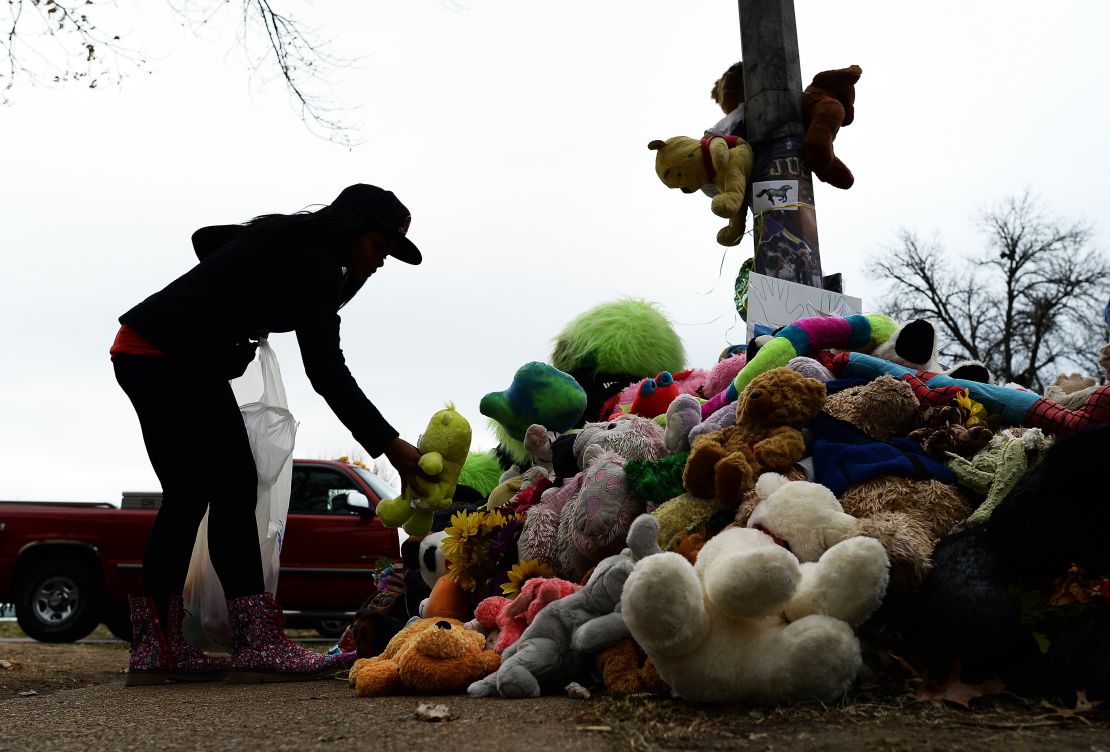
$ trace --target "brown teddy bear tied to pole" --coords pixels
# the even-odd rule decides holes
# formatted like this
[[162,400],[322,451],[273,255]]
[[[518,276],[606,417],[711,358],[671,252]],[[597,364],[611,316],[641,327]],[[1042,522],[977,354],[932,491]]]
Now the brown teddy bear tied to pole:
[[848,189],[854,184],[854,177],[851,171],[833,152],[833,143],[840,128],[851,124],[854,119],[855,84],[863,73],[859,65],[852,65],[846,68],[818,73],[804,91],[802,101],[803,118],[807,125],[803,148],[803,157],[806,164],[818,179],[837,188]]

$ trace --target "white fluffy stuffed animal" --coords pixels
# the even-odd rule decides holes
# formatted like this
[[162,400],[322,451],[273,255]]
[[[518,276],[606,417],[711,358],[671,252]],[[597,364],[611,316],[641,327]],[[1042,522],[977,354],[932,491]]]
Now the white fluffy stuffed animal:
[[710,539],[700,551],[695,566],[674,552],[658,554],[638,562],[623,591],[622,608],[629,630],[677,696],[696,701],[784,704],[810,699],[835,700],[847,690],[861,667],[860,647],[852,628],[878,607],[885,591],[889,568],[886,552],[878,541],[861,536],[840,540],[852,518],[844,514],[832,493],[818,484],[785,481],[781,476],[765,473],[756,489],[763,500],[751,518],[761,528],[727,529]]

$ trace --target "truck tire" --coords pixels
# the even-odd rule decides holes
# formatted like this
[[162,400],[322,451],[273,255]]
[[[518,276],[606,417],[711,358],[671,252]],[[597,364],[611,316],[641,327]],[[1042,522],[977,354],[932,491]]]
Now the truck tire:
[[72,642],[83,638],[92,632],[100,621],[101,589],[98,577],[87,564],[77,560],[60,558],[41,562],[32,566],[15,588],[17,621],[21,629],[31,638],[44,642]]
[[329,619],[331,620],[319,620],[313,626],[317,633],[326,638],[338,638],[342,636],[349,622],[344,620]]

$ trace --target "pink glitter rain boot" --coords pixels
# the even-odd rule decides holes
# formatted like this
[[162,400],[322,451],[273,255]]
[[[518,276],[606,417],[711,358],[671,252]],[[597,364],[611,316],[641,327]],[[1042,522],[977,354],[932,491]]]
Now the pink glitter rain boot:
[[170,677],[177,681],[213,681],[225,679],[230,665],[228,659],[209,656],[183,638],[182,625],[186,613],[182,596],[171,596],[168,602],[167,613],[163,631],[175,669]]
[[341,656],[329,656],[300,647],[288,640],[284,634],[282,613],[272,594],[266,593],[227,600],[227,605],[233,633],[231,648],[231,663],[228,679],[230,683],[251,683],[297,681],[325,678],[343,669]]
[[134,643],[130,652],[129,664],[125,679],[125,686],[153,685],[176,681],[198,682],[224,679],[227,672],[227,660],[208,657],[182,637],[181,626],[184,613],[181,596],[169,597],[167,619],[165,625],[158,617],[154,597],[144,596],[129,598]]
[[129,598],[133,640],[124,686],[134,686],[160,684],[171,680],[172,660],[164,634],[158,618],[154,598],[143,596]]

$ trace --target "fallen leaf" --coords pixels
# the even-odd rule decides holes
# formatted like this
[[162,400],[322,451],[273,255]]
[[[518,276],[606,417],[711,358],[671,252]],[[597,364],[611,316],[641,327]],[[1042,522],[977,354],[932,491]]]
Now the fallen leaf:
[[894,661],[900,665],[915,679],[921,680],[921,674],[910,663],[900,656],[888,651],[887,655]]
[[1076,693],[1077,697],[1076,702],[1076,706],[1074,710],[1077,713],[1087,712],[1095,709],[1102,705],[1103,701],[1101,700],[1092,702],[1087,699],[1085,690],[1077,690]]
[[950,679],[940,686],[928,686],[923,683],[916,692],[917,699],[923,701],[945,701],[953,703],[970,710],[970,702],[976,698],[998,694],[1004,691],[1006,686],[1003,682],[995,681],[978,684],[966,684],[956,679]]
[[565,687],[565,691],[568,697],[572,699],[587,700],[591,700],[591,694],[588,689],[576,682],[572,682]]
[[952,667],[948,676],[944,681],[939,683],[927,673],[919,678],[919,684],[916,694],[916,699],[920,701],[945,701],[953,703],[970,710],[970,702],[975,698],[1002,693],[1007,686],[1001,681],[990,681],[979,684],[966,684],[959,679],[962,668],[962,661],[957,661]]
[[447,706],[443,704],[434,704],[422,703],[417,706],[415,713],[416,718],[420,720],[436,722],[450,720],[450,712]]
[[7,660],[0,660],[0,670],[18,670],[22,667],[20,663]]
[[1041,701],[1041,706],[1052,711],[1037,718],[1049,718],[1053,717],[1068,718],[1075,718],[1090,723],[1082,715],[1096,710],[1102,705],[1102,701],[1091,701],[1087,699],[1085,690],[1076,690],[1076,700],[1074,708],[1058,707],[1044,700]]

